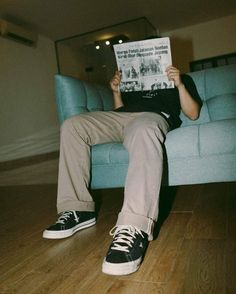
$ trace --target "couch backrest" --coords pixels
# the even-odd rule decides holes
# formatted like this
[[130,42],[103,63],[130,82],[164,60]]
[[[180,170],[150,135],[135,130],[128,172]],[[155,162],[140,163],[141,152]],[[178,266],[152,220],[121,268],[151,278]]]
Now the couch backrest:
[[[193,79],[197,87],[200,96],[203,101],[203,105],[199,119],[195,121],[191,121],[181,112],[182,126],[186,126],[194,124],[199,124],[215,120],[236,118],[236,65],[229,65],[195,72],[189,74]],[[75,78],[58,74],[55,76],[57,105],[60,122],[74,115],[89,111],[112,110],[112,93],[108,87],[87,83]]]
[[200,96],[203,101],[203,105],[199,119],[196,121],[192,121],[186,117],[182,112],[181,114],[181,118],[183,122],[181,126],[196,124],[223,119],[230,119],[236,117],[236,64],[230,65],[214,68],[204,70],[190,73],[189,74],[193,79],[195,83],[198,90]]
[[72,116],[89,111],[111,110],[113,102],[112,97],[112,93],[108,87],[92,84],[87,83],[75,78],[68,76],[58,74],[55,75],[56,95],[57,105],[58,109],[59,119],[61,123],[66,119]]

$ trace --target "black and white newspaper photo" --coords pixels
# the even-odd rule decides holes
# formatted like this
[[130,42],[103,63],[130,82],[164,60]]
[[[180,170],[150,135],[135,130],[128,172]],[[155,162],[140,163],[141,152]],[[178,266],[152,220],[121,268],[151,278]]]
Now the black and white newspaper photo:
[[155,90],[159,89],[174,88],[174,83],[167,78],[166,69],[169,65],[172,65],[172,61],[170,43],[170,39],[166,37],[164,38],[157,38],[140,41],[128,42],[114,45],[114,50],[118,69],[122,75],[122,79],[120,85],[120,92]]

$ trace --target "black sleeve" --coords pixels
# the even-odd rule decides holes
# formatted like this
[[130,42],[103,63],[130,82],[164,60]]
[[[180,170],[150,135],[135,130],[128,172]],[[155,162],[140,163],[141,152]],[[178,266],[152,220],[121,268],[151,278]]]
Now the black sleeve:
[[187,90],[194,100],[198,102],[201,107],[202,105],[202,100],[199,95],[197,88],[191,76],[187,75],[188,74],[183,74],[182,76],[181,74],[181,79]]
[[125,112],[125,106],[121,106],[121,107],[115,109],[112,111],[121,112]]

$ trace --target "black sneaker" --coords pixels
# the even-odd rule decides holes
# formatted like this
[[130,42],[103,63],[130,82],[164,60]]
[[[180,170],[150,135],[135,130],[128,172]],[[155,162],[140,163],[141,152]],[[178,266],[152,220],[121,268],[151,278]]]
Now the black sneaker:
[[109,234],[113,236],[113,240],[111,244],[106,257],[103,262],[102,271],[107,274],[114,275],[125,275],[130,274],[138,270],[141,263],[148,244],[148,235],[144,232],[131,225],[125,226],[126,225],[121,225],[116,227],[113,233],[113,228]]
[[43,233],[43,238],[52,239],[58,239],[65,238],[71,236],[76,232],[85,228],[87,228],[95,224],[96,222],[95,213],[93,212],[89,212],[69,211],[65,211],[59,215],[59,217],[55,224],[54,224],[46,229]]

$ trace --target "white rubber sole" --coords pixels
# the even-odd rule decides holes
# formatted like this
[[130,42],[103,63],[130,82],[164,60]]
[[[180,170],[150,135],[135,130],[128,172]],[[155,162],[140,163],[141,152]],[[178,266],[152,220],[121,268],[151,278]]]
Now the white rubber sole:
[[140,258],[134,261],[123,263],[118,264],[114,263],[110,263],[108,262],[104,259],[102,267],[102,272],[109,275],[127,275],[136,272],[139,268],[142,261],[142,260],[141,256]]
[[96,224],[96,219],[94,218],[87,221],[77,225],[74,227],[70,229],[61,231],[55,231],[45,230],[43,233],[43,238],[50,239],[61,239],[69,237],[76,233],[78,231],[92,226]]

